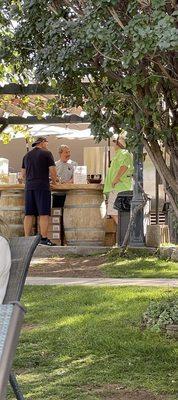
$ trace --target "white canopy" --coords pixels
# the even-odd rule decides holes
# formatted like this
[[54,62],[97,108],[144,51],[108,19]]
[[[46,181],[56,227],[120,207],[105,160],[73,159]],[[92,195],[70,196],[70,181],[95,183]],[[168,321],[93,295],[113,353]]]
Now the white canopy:
[[[82,138],[93,138],[92,134],[91,136],[91,131],[89,127],[90,124],[76,123],[78,124],[45,124],[29,125],[28,127],[29,133],[30,131],[31,136],[47,136],[54,135],[61,138],[64,137],[69,139]],[[4,131],[5,132],[10,133],[12,138],[23,138],[25,133],[19,132],[20,133],[16,132],[15,134],[12,127],[8,126]]]
[[66,125],[62,126],[62,124],[58,124],[56,125],[36,125],[32,127],[30,127],[30,132],[33,136],[54,135],[61,137],[72,138],[88,138],[92,137],[90,128],[84,128],[84,125],[88,125],[86,124],[76,124]]

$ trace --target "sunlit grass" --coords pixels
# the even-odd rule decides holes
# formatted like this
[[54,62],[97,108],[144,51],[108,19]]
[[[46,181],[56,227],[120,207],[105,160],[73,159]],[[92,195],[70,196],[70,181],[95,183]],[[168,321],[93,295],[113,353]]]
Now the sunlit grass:
[[[27,307],[26,321],[15,361],[15,368],[18,373],[26,399],[31,400],[50,400],[71,399],[88,400],[103,399],[102,394],[96,394],[95,390],[99,385],[112,384],[123,385],[130,388],[145,388],[158,393],[165,392],[169,399],[169,395],[175,395],[178,390],[177,383],[178,342],[165,336],[148,331],[140,331],[140,319],[147,306],[150,299],[160,299],[166,293],[165,289],[157,288],[116,288],[104,287],[100,288],[47,286],[43,287],[33,287],[27,286],[23,300]],[[171,290],[171,292],[178,296],[178,290]],[[8,399],[14,399],[13,395],[9,392]]]
[[159,257],[144,254],[140,257],[139,253],[128,254],[124,257],[120,257],[117,251],[116,251],[108,255],[108,258],[105,264],[102,268],[102,270],[107,277],[120,278],[178,278],[178,262],[174,262],[169,260],[164,260],[157,258]]

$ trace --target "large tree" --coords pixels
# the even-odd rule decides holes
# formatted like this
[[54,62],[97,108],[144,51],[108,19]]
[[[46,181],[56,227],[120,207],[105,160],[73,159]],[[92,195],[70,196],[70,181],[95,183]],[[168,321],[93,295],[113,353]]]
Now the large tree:
[[[118,132],[122,129],[127,131],[128,143],[133,149],[139,142],[143,143],[161,177],[164,187],[175,213],[178,218],[178,82],[178,5],[176,0],[39,0],[3,1],[1,24],[7,27],[1,30],[2,73],[7,72],[9,76],[20,76],[21,83],[33,77],[39,82],[45,82],[53,85],[59,92],[58,102],[54,112],[60,107],[82,105],[90,115],[93,132],[98,140],[109,135],[109,128],[113,127]],[[170,165],[165,160],[165,150],[170,158]]]

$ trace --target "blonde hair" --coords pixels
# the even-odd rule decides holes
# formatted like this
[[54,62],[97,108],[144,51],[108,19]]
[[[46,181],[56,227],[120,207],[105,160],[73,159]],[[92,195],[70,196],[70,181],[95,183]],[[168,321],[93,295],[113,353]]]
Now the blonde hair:
[[7,223],[0,217],[0,236],[1,236],[7,239],[8,241],[9,239],[10,234],[9,229]]
[[69,149],[69,147],[67,145],[63,144],[61,146],[60,144],[59,150],[59,154],[61,154],[64,150],[65,148]]

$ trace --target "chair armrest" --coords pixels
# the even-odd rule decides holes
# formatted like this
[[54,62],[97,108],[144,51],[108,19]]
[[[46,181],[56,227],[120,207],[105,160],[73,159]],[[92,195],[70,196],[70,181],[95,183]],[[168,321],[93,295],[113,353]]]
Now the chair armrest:
[[24,316],[25,310],[19,302],[16,302],[7,304],[0,305],[0,400],[6,400],[6,393],[9,376],[12,365],[13,359],[17,345]]

